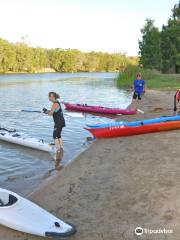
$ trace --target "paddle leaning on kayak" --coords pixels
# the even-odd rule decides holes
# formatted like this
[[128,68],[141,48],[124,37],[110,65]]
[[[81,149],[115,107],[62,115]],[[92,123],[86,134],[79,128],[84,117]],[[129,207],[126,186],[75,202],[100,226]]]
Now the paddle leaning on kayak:
[[63,142],[61,137],[61,133],[64,126],[65,128],[65,120],[63,114],[63,113],[60,102],[57,100],[61,97],[55,92],[49,92],[48,97],[50,102],[52,102],[52,105],[51,110],[47,110],[46,108],[43,108],[43,113],[47,114],[48,115],[53,117],[54,123],[53,140],[54,138],[56,149],[56,159],[58,159],[62,157],[63,151]]

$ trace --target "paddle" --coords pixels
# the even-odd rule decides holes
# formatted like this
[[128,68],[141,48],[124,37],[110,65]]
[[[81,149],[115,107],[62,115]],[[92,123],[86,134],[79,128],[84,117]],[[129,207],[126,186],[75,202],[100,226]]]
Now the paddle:
[[[64,112],[64,116],[65,115],[72,117],[82,118],[85,117],[81,114],[83,113],[70,112]],[[20,111],[22,112],[37,113],[44,113],[42,111],[36,110],[27,109],[24,109]]]
[[[33,113],[43,113],[43,112],[39,110],[27,109],[23,109],[21,110],[1,110],[0,112],[18,112]],[[83,118],[84,117],[82,113],[68,112],[64,112],[64,115],[72,117],[81,118]]]
[[138,112],[144,114],[145,112],[140,109],[137,109]]

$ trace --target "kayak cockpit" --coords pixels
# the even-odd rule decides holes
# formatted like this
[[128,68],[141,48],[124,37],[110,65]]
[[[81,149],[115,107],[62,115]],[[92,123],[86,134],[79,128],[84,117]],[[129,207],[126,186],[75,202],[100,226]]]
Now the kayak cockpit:
[[14,205],[18,200],[17,197],[13,196],[13,195],[6,192],[0,192],[0,208],[2,207],[6,207]]

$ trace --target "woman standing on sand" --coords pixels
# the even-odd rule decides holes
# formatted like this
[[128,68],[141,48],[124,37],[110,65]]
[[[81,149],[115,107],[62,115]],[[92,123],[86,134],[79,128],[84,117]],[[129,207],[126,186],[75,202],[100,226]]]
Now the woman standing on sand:
[[133,86],[133,92],[134,90],[132,104],[134,105],[135,102],[136,104],[136,109],[138,105],[142,98],[142,96],[145,92],[145,82],[142,78],[142,77],[141,73],[137,73],[136,78],[134,81]]
[[63,113],[60,102],[57,100],[61,97],[55,92],[49,92],[48,97],[50,102],[51,100],[52,104],[51,110],[47,110],[46,108],[43,108],[43,112],[53,117],[54,122],[54,126],[53,137],[55,142],[56,150],[56,159],[59,159],[63,153],[63,142],[61,137],[61,133],[64,126],[65,128],[65,120],[63,114]]

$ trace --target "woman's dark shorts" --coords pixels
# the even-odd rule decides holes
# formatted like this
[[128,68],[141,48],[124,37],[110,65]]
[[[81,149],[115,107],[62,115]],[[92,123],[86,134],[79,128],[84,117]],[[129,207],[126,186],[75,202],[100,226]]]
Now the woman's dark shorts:
[[59,126],[61,127],[56,127],[55,125],[53,133],[53,139],[57,139],[61,138],[61,134],[62,130],[63,127]]
[[141,95],[135,92],[134,91],[133,98],[133,99],[137,99],[138,97],[138,100],[141,100]]

